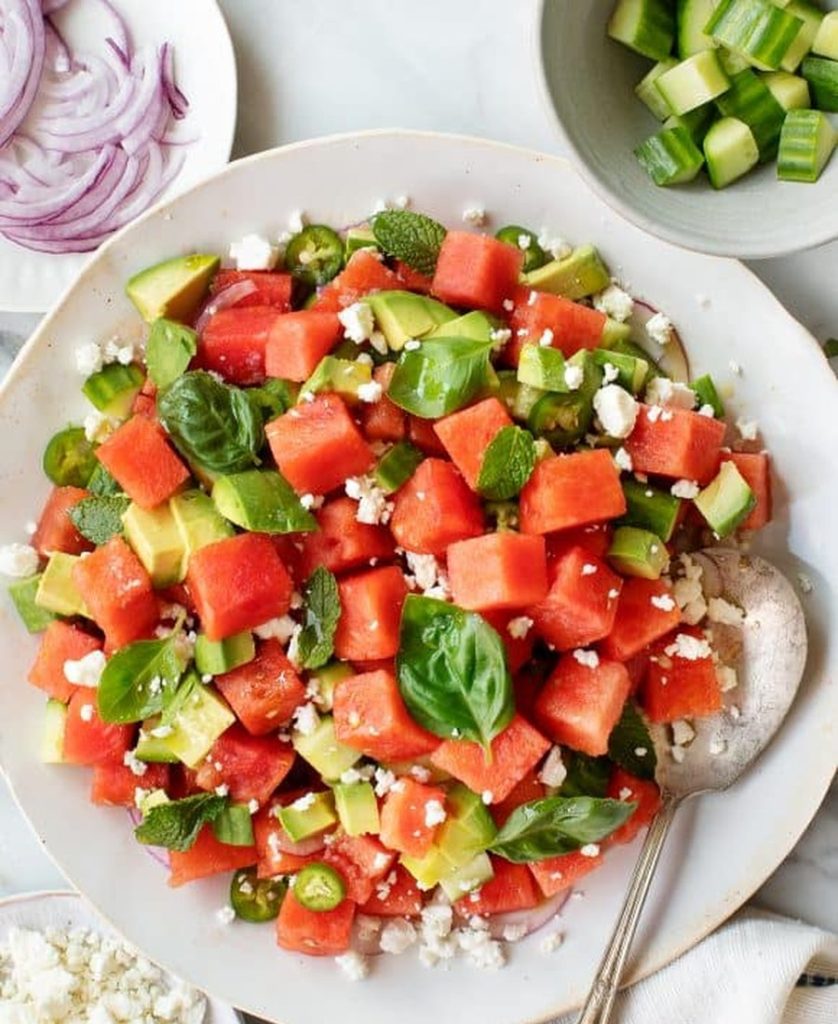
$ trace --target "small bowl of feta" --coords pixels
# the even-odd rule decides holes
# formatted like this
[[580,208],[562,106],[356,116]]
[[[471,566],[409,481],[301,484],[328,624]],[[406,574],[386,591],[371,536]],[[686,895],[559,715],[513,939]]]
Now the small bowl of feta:
[[[650,233],[679,245],[711,254],[754,259],[776,257],[822,244],[838,237],[838,60],[838,0],[792,0],[775,4],[767,0],[688,0],[677,5],[658,0],[541,0],[536,62],[541,69],[542,92],[562,140],[587,182],[618,212]],[[763,29],[748,36],[739,30],[749,20],[762,19]]]

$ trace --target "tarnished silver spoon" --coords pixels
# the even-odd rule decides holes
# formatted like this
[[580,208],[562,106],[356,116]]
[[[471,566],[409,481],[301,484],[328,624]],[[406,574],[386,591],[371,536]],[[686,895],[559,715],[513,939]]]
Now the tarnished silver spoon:
[[667,755],[662,732],[656,730],[655,745],[659,753],[656,777],[662,791],[662,805],[649,829],[627,891],[625,903],[577,1024],[607,1024],[639,920],[666,837],[678,806],[686,799],[698,794],[725,789],[732,785],[761,752],[777,730],[792,703],[802,676],[807,654],[807,637],[802,607],[789,581],[770,563],[761,557],[745,555],[734,549],[712,548],[691,555],[704,568],[703,583],[706,597],[720,596],[746,612],[742,627],[714,627],[714,641],[731,646],[721,659],[729,663],[730,653],[737,648],[738,682],[723,713],[694,722],[696,734],[681,764]]

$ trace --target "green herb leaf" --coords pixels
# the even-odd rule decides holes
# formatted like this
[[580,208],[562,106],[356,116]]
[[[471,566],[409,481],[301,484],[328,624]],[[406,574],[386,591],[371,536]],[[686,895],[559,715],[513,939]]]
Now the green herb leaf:
[[146,349],[146,361],[149,376],[160,390],[167,388],[186,371],[197,350],[197,333],[185,325],[160,317],[152,323]]
[[100,496],[107,496],[121,494],[122,490],[121,486],[104,466],[104,465],[98,462],[88,482],[87,487],[93,495]]
[[536,450],[534,438],[528,431],[516,425],[509,425],[500,429],[488,446],[484,454],[477,483],[477,489],[482,496],[490,500],[501,501],[515,497],[526,483],[533,471],[536,460]]
[[514,714],[513,689],[502,638],[481,616],[445,602],[416,595],[407,595],[402,615],[397,670],[401,694],[412,717],[426,729],[441,737],[473,740],[488,749],[491,742],[510,722]]
[[287,411],[296,403],[299,385],[280,378],[268,378],[262,386],[248,388],[245,393],[259,414],[263,422],[266,423]]
[[246,529],[259,532],[280,534],[317,530],[317,522],[311,513],[303,507],[296,492],[279,472],[271,470],[249,470],[219,478],[213,486],[212,498],[218,511],[231,522]]
[[402,352],[388,387],[388,396],[396,405],[417,416],[432,419],[444,416],[469,403],[488,382],[490,363],[491,343],[465,338],[426,338],[418,349]]
[[114,536],[123,532],[122,516],[130,504],[130,499],[123,495],[110,495],[108,496],[95,496],[84,498],[68,510],[68,516],[81,535],[96,545],[103,545]]
[[265,440],[261,417],[243,390],[225,384],[204,371],[190,371],[181,376],[158,398],[157,407],[160,419],[178,450],[190,461],[218,473],[234,473],[248,469],[260,462],[258,454]]
[[828,360],[838,357],[838,339],[834,338],[828,338],[823,344],[823,351]]
[[308,669],[318,668],[327,663],[333,652],[333,641],[341,611],[339,592],[335,576],[324,567],[320,566],[312,574],[304,587],[305,611],[305,624],[298,638],[298,660],[302,667]]
[[[641,779],[652,780],[655,776],[657,761],[654,745],[646,721],[634,703],[630,700],[625,704],[620,718],[609,737],[609,757],[623,769]],[[638,755],[636,750],[645,750],[646,754]]]
[[174,690],[186,665],[178,650],[178,634],[174,633],[169,637],[158,640],[145,640],[134,643],[116,652],[109,660],[102,674],[98,689],[98,709],[104,722],[125,724],[140,721],[160,712]]
[[488,850],[493,853],[515,863],[524,863],[542,860],[574,851],[585,845],[603,840],[628,819],[638,805],[617,800],[581,796],[568,798],[555,796],[528,802],[515,809],[497,835]]
[[216,820],[228,805],[228,799],[212,793],[201,793],[153,807],[145,819],[135,830],[135,836],[142,843],[166,848],[184,853],[193,846],[203,826]]
[[385,253],[398,259],[425,276],[433,276],[442,243],[447,233],[445,227],[428,216],[408,210],[386,210],[374,216],[371,226],[376,240]]
[[594,757],[578,752],[563,749],[563,761],[568,772],[558,794],[563,797],[571,797],[580,796],[605,797],[614,765],[608,757]]

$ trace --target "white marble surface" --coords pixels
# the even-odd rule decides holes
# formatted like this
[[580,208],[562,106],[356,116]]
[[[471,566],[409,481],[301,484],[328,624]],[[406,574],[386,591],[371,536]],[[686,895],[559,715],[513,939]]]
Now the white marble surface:
[[[559,148],[551,116],[541,99],[536,69],[536,0],[363,0],[222,0],[237,50],[240,73],[240,98],[236,156],[282,143],[329,133],[380,127],[405,127],[469,133],[554,152]],[[792,854],[754,898],[758,904],[838,931],[838,787],[834,786],[820,812]],[[838,336],[838,245],[838,241],[818,250],[753,265],[754,270],[817,337]],[[0,895],[65,884],[0,783]],[[0,375],[4,372],[38,317],[0,314]],[[393,195],[398,194],[398,167],[393,168]]]

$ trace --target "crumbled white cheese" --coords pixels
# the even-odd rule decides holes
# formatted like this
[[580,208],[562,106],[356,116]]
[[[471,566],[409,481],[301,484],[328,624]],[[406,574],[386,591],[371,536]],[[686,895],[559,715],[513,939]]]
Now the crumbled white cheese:
[[508,924],[503,928],[502,935],[504,941],[512,943],[518,942],[528,934],[528,928],[526,924],[521,923],[519,924]]
[[685,746],[692,742],[695,737],[695,730],[689,722],[683,719],[679,719],[672,722],[672,743],[679,746]]
[[736,421],[736,427],[742,439],[748,441],[753,441],[757,439],[758,433],[758,423],[753,420],[747,420],[740,416]]
[[595,393],[593,403],[595,411],[602,427],[609,436],[620,438],[626,437],[633,431],[639,410],[639,406],[635,398],[627,391],[618,385],[614,384],[606,384]]
[[418,934],[413,924],[407,920],[397,918],[387,922],[382,929],[380,939],[380,947],[383,952],[399,955],[404,952],[417,941]]
[[512,331],[507,328],[497,328],[491,330],[489,336],[490,340],[493,344],[492,349],[493,354],[499,355],[512,337]]
[[743,372],[741,365],[735,360],[730,360],[728,365],[731,372],[732,373],[737,376],[741,376]]
[[359,522],[371,525],[389,522],[394,507],[393,503],[387,500],[386,492],[377,485],[372,477],[367,475],[358,477],[349,477],[345,483],[345,493],[352,499],[358,502],[356,518]]
[[531,247],[532,239],[530,235],[525,233],[520,233],[517,238],[517,245],[520,250],[527,251]]
[[306,217],[304,212],[300,210],[295,210],[289,215],[288,222],[288,228],[290,232],[297,234],[301,232],[305,226],[306,221]]
[[312,791],[298,798],[290,805],[294,810],[301,811],[305,811],[311,808],[316,802],[316,796]]
[[483,206],[475,204],[467,207],[463,210],[462,217],[463,222],[475,227],[480,227],[485,225],[487,218],[486,210]]
[[814,589],[814,585],[812,579],[805,573],[800,570],[797,574],[797,579],[800,590],[805,594],[811,593]]
[[670,755],[675,762],[679,764],[683,762],[685,757],[685,751],[683,747],[676,744],[669,748]]
[[648,749],[642,746],[637,746],[639,747],[634,748],[634,754],[639,757],[645,757],[648,753]]
[[654,595],[650,598],[650,602],[652,605],[660,610],[667,612],[674,610],[676,603],[673,597],[668,594],[661,594],[659,595]]
[[79,715],[81,720],[89,724],[93,719],[95,710],[93,704],[85,704],[80,708]]
[[540,247],[551,255],[552,259],[556,260],[560,260],[571,254],[572,248],[563,238],[552,235],[546,228],[542,228],[539,233],[538,239],[538,243]]
[[685,479],[679,479],[670,487],[670,493],[676,497],[688,500],[692,500],[699,494],[700,488],[696,481]]
[[405,342],[404,347],[404,351],[415,351],[421,349],[421,342],[416,339],[409,339]]
[[599,664],[599,657],[597,652],[591,650],[577,649],[573,651],[573,658],[581,665],[593,670],[597,668]]
[[14,543],[0,547],[0,573],[9,577],[22,579],[30,577],[37,573],[39,565],[39,557],[37,551],[29,545]]
[[258,800],[254,798],[248,801],[247,806],[248,810],[251,815],[255,815],[260,810],[260,804]]
[[619,800],[625,802],[630,800],[633,796],[633,792],[631,788],[623,786],[620,790],[618,796]]
[[323,496],[315,495],[311,493],[305,493],[300,496],[299,500],[302,507],[307,510],[316,510],[323,506],[324,500]]
[[507,312],[512,312],[515,307],[515,302],[511,299],[504,299],[502,305],[503,309]]
[[481,795],[481,799],[483,804],[489,806],[494,802],[494,793],[490,790],[484,790]]
[[595,843],[584,844],[579,850],[579,852],[583,857],[594,858],[600,855],[600,846]]
[[693,661],[711,657],[712,650],[707,640],[684,633],[678,633],[673,643],[667,646],[664,650],[668,656],[680,658],[684,660]]
[[147,764],[137,758],[135,751],[129,750],[124,753],[123,758],[123,765],[129,768],[133,775],[140,777],[146,774],[148,768]]
[[292,718],[296,731],[305,736],[310,736],[315,732],[320,722],[320,718],[317,709],[313,703],[304,703],[297,707],[293,713]]
[[711,597],[707,603],[708,608],[707,613],[709,619],[713,622],[739,627],[743,625],[745,617],[744,611],[721,597]]
[[455,934],[458,947],[465,953],[470,964],[482,970],[496,970],[504,966],[506,962],[506,958],[502,944],[496,940],[492,939],[485,922],[478,918],[472,918],[469,923],[469,927],[458,929]]
[[358,387],[357,392],[359,400],[365,403],[372,404],[377,403],[381,398],[383,394],[383,386],[378,382],[374,380],[362,384]]
[[245,236],[240,240],[230,244],[229,251],[229,257],[235,264],[237,270],[246,271],[273,270],[277,263],[280,250],[267,239],[257,234],[253,233]]
[[703,405],[699,408],[698,413],[700,415],[709,418],[715,418],[715,409],[711,404],[708,403]]
[[581,575],[584,577],[596,574],[598,568],[595,564],[591,563],[584,563],[581,568]]
[[375,319],[370,305],[365,302],[357,302],[341,310],[338,314],[338,318],[344,329],[345,336],[356,344],[362,344],[370,339],[375,329]]
[[94,650],[77,660],[68,660],[63,663],[63,673],[68,682],[75,685],[94,688],[98,686],[107,661],[106,657],[101,650]]
[[440,800],[433,799],[428,801],[425,805],[424,820],[426,827],[431,828],[443,823],[446,819],[447,815],[444,806]]
[[633,468],[632,460],[630,455],[624,447],[620,447],[614,452],[613,457],[614,462],[617,468],[622,471],[631,472]]
[[264,640],[269,639],[277,639],[282,644],[287,643],[297,628],[297,624],[289,615],[285,615],[267,621],[254,628],[254,632],[257,638]]
[[619,322],[625,322],[632,316],[634,302],[631,296],[616,284],[611,284],[602,291],[593,296],[593,303],[595,308],[609,317]]
[[524,639],[534,624],[534,620],[526,615],[521,615],[510,620],[507,624],[507,631],[513,639]]
[[548,955],[553,953],[560,948],[563,943],[564,939],[563,933],[557,931],[546,936],[540,941],[539,949],[541,953]]
[[708,752],[713,756],[718,756],[724,753],[727,748],[727,743],[720,735],[714,734],[711,738],[708,745]]
[[554,341],[554,333],[551,328],[546,328],[542,333],[538,341],[538,346],[547,348],[552,346]]
[[727,692],[735,688],[738,684],[738,679],[736,671],[733,667],[721,664],[716,666],[716,676],[719,683],[720,692]]
[[619,376],[619,369],[610,362],[606,362],[603,368],[603,378],[605,383],[608,384],[618,380]]
[[103,442],[113,431],[116,425],[116,421],[100,412],[95,410],[85,416],[83,422],[83,427],[86,439],[91,442]]
[[405,556],[410,573],[406,577],[406,581],[410,587],[414,587],[422,591],[424,596],[441,600],[447,600],[451,597],[450,582],[447,574],[434,556],[410,552],[406,552]]
[[88,342],[77,347],[74,352],[76,367],[78,371],[82,376],[87,377],[101,370],[103,365],[103,356],[101,348],[96,342]]
[[673,329],[673,325],[670,319],[663,313],[657,312],[648,320],[645,327],[648,337],[653,341],[663,347],[671,341]]
[[696,396],[694,391],[685,384],[673,381],[664,377],[655,377],[649,383],[645,392],[645,400],[648,404],[677,409],[692,410],[696,403]]
[[553,788],[557,788],[562,785],[567,775],[567,771],[563,762],[561,750],[559,746],[553,746],[549,752],[539,773],[538,778],[544,785]]
[[335,962],[350,981],[360,981],[364,979],[369,975],[370,967],[368,959],[362,955],[354,951],[350,951],[335,958]]
[[584,380],[584,372],[582,368],[576,365],[570,364],[565,366],[564,373],[565,384],[570,391],[578,390],[581,386]]
[[379,797],[384,797],[391,791],[396,783],[396,776],[392,771],[382,768],[376,768],[374,773],[375,787],[375,794]]

